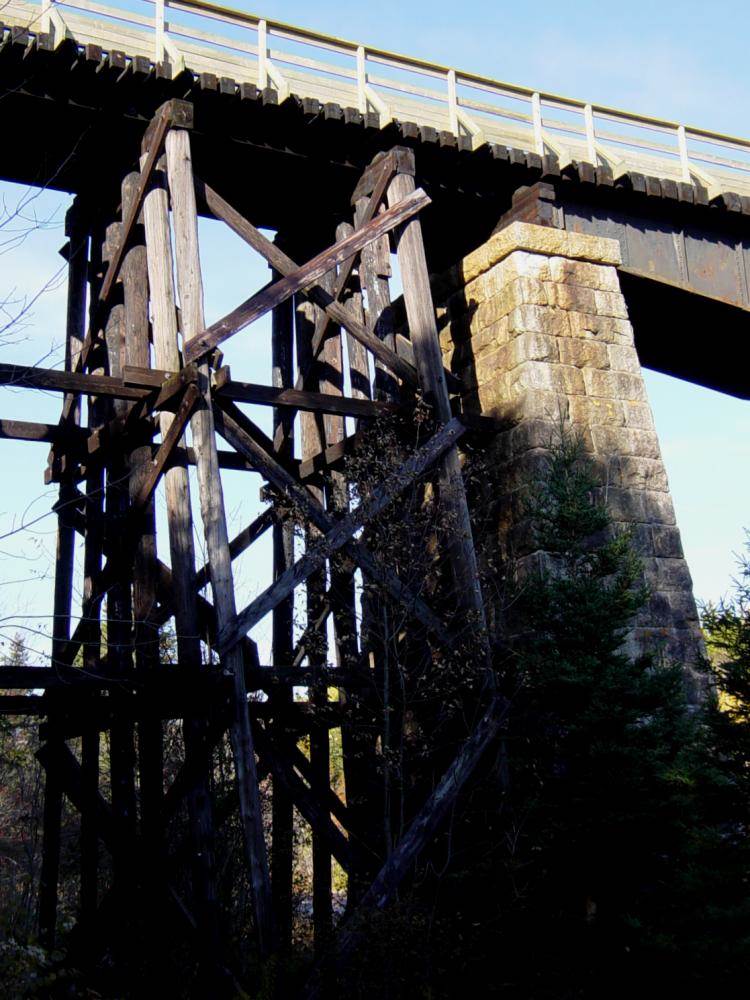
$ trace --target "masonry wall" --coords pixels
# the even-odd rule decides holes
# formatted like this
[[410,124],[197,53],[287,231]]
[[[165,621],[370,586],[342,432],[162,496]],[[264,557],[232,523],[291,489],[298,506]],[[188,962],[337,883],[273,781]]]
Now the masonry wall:
[[578,430],[601,472],[604,497],[615,522],[632,527],[652,596],[625,641],[630,653],[647,652],[684,665],[690,697],[698,699],[705,685],[697,671],[704,653],[690,574],[684,558],[665,471],[616,268],[620,262],[618,241],[577,234],[515,221],[440,278],[435,287],[441,331],[441,341],[448,366],[465,380],[467,408],[508,421],[509,429],[499,434],[495,454],[504,491],[498,542],[524,564],[540,557],[533,550],[519,514],[518,492],[539,465],[563,424]]

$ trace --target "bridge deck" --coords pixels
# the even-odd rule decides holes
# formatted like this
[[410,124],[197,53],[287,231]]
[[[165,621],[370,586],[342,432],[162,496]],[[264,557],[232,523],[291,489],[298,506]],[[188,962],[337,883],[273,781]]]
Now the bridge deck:
[[111,0],[106,5],[88,0],[44,0],[40,3],[11,0],[3,5],[2,17],[7,26],[51,34],[55,46],[72,37],[78,45],[98,45],[105,53],[121,52],[169,67],[174,75],[184,70],[276,90],[281,101],[290,94],[377,115],[381,127],[395,119],[453,134],[473,149],[490,142],[558,157],[561,168],[574,161],[609,167],[615,179],[629,172],[702,185],[711,198],[728,191],[750,196],[750,141],[580,100],[545,93],[366,46],[198,0]]
[[[523,191],[547,187],[534,221],[618,239],[627,269],[623,279],[642,364],[747,399],[749,392],[744,372],[726,359],[745,353],[750,293],[750,151],[748,142],[502,84],[190,0],[171,3],[169,23],[151,0],[121,0],[148,11],[148,15],[79,0],[46,6],[7,0],[0,25],[0,84],[5,142],[0,160],[0,177],[72,192],[111,215],[119,205],[121,173],[131,168],[148,120],[167,98],[187,99],[194,106],[193,155],[198,173],[259,228],[308,234],[310,245],[300,250],[308,258],[323,249],[339,222],[350,213],[348,194],[375,153],[400,144],[416,148],[420,182],[433,200],[421,219],[430,270],[438,273],[485,241],[507,212],[523,212]],[[687,150],[687,182],[680,157],[654,148],[654,134]],[[721,330],[726,352],[707,352],[701,347],[709,330]],[[431,101],[414,83],[415,73],[431,84]],[[471,87],[483,92],[484,111],[472,106]],[[567,107],[566,132],[552,127]],[[210,35],[210,24],[225,34]]]

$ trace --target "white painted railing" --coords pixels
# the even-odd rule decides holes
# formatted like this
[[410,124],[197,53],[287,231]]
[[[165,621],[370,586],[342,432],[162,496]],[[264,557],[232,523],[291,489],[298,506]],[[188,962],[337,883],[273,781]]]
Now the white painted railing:
[[276,89],[281,100],[291,93],[378,113],[382,125],[395,118],[467,136],[474,147],[488,141],[558,156],[562,167],[573,160],[609,165],[616,179],[629,170],[675,180],[700,182],[712,197],[726,190],[750,195],[750,141],[514,85],[367,46],[199,0],[118,0],[105,4],[87,0],[42,0],[38,3],[8,0],[0,6],[0,18],[7,23],[53,33],[56,42],[71,36],[80,44],[96,43],[106,51],[118,49],[131,56],[144,55],[156,62],[169,62],[176,72],[185,68]]

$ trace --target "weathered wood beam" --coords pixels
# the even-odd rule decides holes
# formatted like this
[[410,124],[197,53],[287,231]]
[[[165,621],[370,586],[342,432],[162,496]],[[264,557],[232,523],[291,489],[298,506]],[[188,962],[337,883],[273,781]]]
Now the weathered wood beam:
[[0,418],[0,439],[47,442],[52,443],[58,442],[68,446],[75,450],[85,451],[88,433],[85,429],[76,426],[62,427],[58,424],[52,424],[21,420]]
[[[147,156],[142,168],[134,198],[123,221],[120,241],[111,258],[91,311],[89,326],[78,353],[72,360],[72,372],[84,373],[92,350],[98,340],[101,327],[102,310],[106,305],[119,274],[123,259],[146,194],[170,124],[178,124],[186,128],[192,125],[192,106],[185,102],[174,100],[167,102],[158,109],[143,138],[148,142]],[[76,395],[70,395],[64,402],[60,420],[61,425],[67,424],[76,404]],[[53,473],[58,451],[54,444],[48,457],[48,467]]]
[[[186,102],[172,100],[161,106],[157,111],[144,136],[144,143],[147,143],[148,151],[124,217],[120,240],[110,261],[98,298],[103,304],[107,301],[116,281],[129,244],[158,160],[161,155],[167,131],[171,125],[179,123],[182,128],[189,127],[192,122],[192,106]],[[80,365],[76,365],[77,369],[82,368],[85,363],[85,358]]]
[[[80,198],[75,199],[66,216],[65,228],[68,239],[68,278],[66,320],[65,367],[68,371],[82,340],[85,327],[89,239],[88,224]],[[45,776],[45,801],[43,819],[42,860],[39,894],[40,941],[49,949],[54,947],[57,908],[61,815],[60,777],[54,769]],[[67,476],[60,485],[57,513],[57,538],[53,605],[52,652],[55,656],[70,635],[75,553],[75,529],[69,516],[68,503],[76,489]],[[87,912],[91,886],[91,857],[89,832],[84,824],[82,831],[81,898],[82,914]],[[69,444],[81,441],[80,406],[73,405],[69,427]],[[53,740],[53,753],[60,749],[61,741]],[[92,877],[96,880],[96,868],[94,864]],[[21,429],[16,424],[16,434]]]
[[[69,746],[63,742],[53,745],[47,742],[38,749],[35,755],[46,771],[53,770],[57,772],[61,789],[83,816],[89,805],[82,768]],[[98,835],[111,851],[117,847],[118,840],[117,821],[109,804],[98,793],[95,802]]]
[[[133,677],[126,679],[108,674],[104,668],[100,674],[92,674],[77,667],[37,667],[22,665],[0,665],[0,690],[56,690],[65,691],[119,689],[128,691],[169,690],[171,685],[180,684],[187,688],[222,683],[225,679],[218,668],[205,668],[196,675],[187,674],[182,665],[163,662],[159,664],[159,675],[152,683]],[[314,682],[324,683],[329,686],[362,686],[368,682],[360,675],[335,667],[304,667],[296,665],[253,665],[246,663],[244,668],[248,689],[266,690],[279,685],[305,687]]]
[[147,473],[139,485],[138,490],[131,499],[131,512],[135,517],[144,509],[150,500],[159,480],[176,445],[183,433],[186,424],[200,395],[197,385],[191,384],[186,390],[182,400],[171,423],[163,437],[162,442],[148,469]]
[[[323,387],[319,369],[324,367],[329,376],[327,388],[340,393],[342,388],[336,381],[340,344],[339,327],[335,327],[335,335],[327,340],[322,351],[321,364],[317,365],[312,349],[316,317],[320,316],[320,308],[300,294],[295,297],[295,332],[297,367],[297,388],[318,391]],[[332,891],[332,863],[330,847],[323,833],[313,827],[311,844],[313,941],[314,954],[319,954],[329,943],[333,926]],[[328,630],[323,627],[314,633],[315,626],[326,621],[325,608],[326,570],[322,565],[306,579],[304,603],[308,636],[315,635],[315,641],[309,644],[307,659],[311,667],[319,666],[328,661]],[[328,728],[312,726],[309,741],[312,793],[320,802],[326,797],[330,786],[330,742]],[[301,457],[305,459],[330,443],[329,432],[341,419],[301,412],[299,420]],[[323,711],[328,701],[328,691],[325,685],[317,683],[308,691],[308,697],[313,706]],[[317,528],[308,523],[305,527],[304,536],[306,551],[310,552],[320,538]],[[309,492],[319,504],[323,505],[326,498],[322,485],[309,484]],[[333,292],[334,272],[328,272],[321,278],[320,285],[328,293]],[[274,446],[279,447],[278,434]]]
[[343,438],[340,442],[328,446],[324,449],[300,461],[298,468],[298,478],[302,481],[330,472],[341,467],[347,457],[353,454],[361,440],[360,436],[356,433]]
[[[294,802],[282,780],[272,776],[272,828],[271,883],[278,944],[282,953],[291,951],[293,937],[294,831]],[[294,299],[290,298],[273,310],[271,340],[272,384],[278,390],[291,389],[294,379],[294,336],[293,321]],[[292,595],[274,609],[272,623],[272,662],[276,667],[293,661],[294,603]],[[278,578],[294,561],[294,525],[287,519],[273,518],[273,579]],[[270,695],[278,714],[273,727],[282,748],[290,752],[296,748],[296,741],[285,729],[284,713],[294,701],[293,687],[279,686]],[[283,430],[286,445],[279,455],[286,460],[294,456],[294,425],[296,410],[275,406],[273,413],[273,431]],[[272,271],[274,281],[280,276],[278,272]]]
[[323,838],[329,851],[346,871],[349,866],[349,850],[347,840],[336,825],[331,820],[329,811],[295,771],[293,764],[282,748],[268,734],[260,723],[256,729],[258,750],[261,757],[275,778],[283,783],[300,813],[310,826],[315,834]]
[[[42,859],[39,879],[38,919],[40,939],[45,947],[53,947],[56,934],[62,806],[62,785],[59,768],[53,764],[45,773],[44,803],[42,821]],[[53,743],[55,757],[60,746],[65,746],[56,738]],[[43,743],[40,751],[47,745]]]
[[345,546],[362,526],[380,513],[421,476],[448,449],[454,446],[466,430],[458,418],[453,418],[399,468],[385,479],[383,483],[373,490],[371,495],[349,514],[334,523],[321,540],[316,540],[313,547],[291,567],[280,576],[218,633],[218,646],[220,652],[229,650],[270,611],[338,551]]
[[[135,672],[143,678],[155,673],[159,664],[159,625],[153,621],[152,612],[156,602],[156,582],[153,564],[156,557],[156,516],[152,495],[163,466],[151,463],[151,445],[148,441],[137,443],[126,452],[125,459],[129,474],[128,489],[129,508],[121,536],[123,564],[132,566],[132,636]],[[157,123],[152,165],[147,162],[140,174],[134,171],[126,175],[121,186],[124,223],[119,242],[114,248],[113,261],[121,247],[121,276],[124,312],[123,349],[117,373],[122,378],[123,364],[147,366],[151,364],[150,294],[147,255],[142,226],[127,230],[129,219],[139,219],[146,190],[144,174],[150,175],[162,146],[162,128]],[[140,860],[144,912],[143,921],[148,926],[162,876],[163,834],[161,812],[163,793],[163,737],[161,721],[144,712],[137,720],[138,739],[135,743],[139,791],[140,831],[144,847]],[[141,406],[135,405],[124,412],[135,420],[142,418]],[[131,860],[123,869],[123,876],[136,873]],[[174,379],[175,386],[182,380]],[[108,561],[114,557],[110,551]]]
[[[230,556],[233,561],[245,551],[271,527],[276,525],[278,521],[274,507],[268,507],[245,528],[236,535],[229,543]],[[210,565],[206,564],[195,574],[194,583],[195,590],[200,590],[209,582],[210,574]]]
[[227,339],[237,333],[298,291],[302,291],[368,244],[412,217],[432,201],[420,188],[411,191],[408,197],[354,232],[349,237],[320,253],[310,261],[285,276],[269,288],[264,289],[252,296],[234,310],[199,334],[186,340],[184,352],[186,360],[193,361],[203,356]]
[[399,412],[399,405],[383,402],[374,402],[365,398],[349,398],[328,393],[305,391],[294,388],[277,389],[273,387],[216,378],[214,383],[215,387],[215,395],[236,402],[244,402],[277,407],[287,407],[308,412],[317,412],[362,418],[375,418]]
[[[90,373],[76,373],[43,368],[0,363],[0,386],[40,389],[71,394],[108,397],[112,399],[142,402],[147,406],[137,414],[138,418],[167,405],[180,393],[189,382],[195,380],[195,367],[190,366],[170,376],[158,390],[125,384],[122,378]],[[67,426],[59,426],[55,440],[63,442],[77,436],[77,431]],[[47,425],[38,425],[43,434]],[[24,432],[22,425],[18,430]]]
[[161,154],[166,134],[171,124],[179,122],[182,127],[189,127],[192,121],[192,107],[186,102],[172,100],[160,107],[146,130],[143,141],[148,141],[148,153],[142,168],[130,203],[125,212],[119,240],[111,257],[97,297],[97,309],[79,355],[74,359],[73,371],[84,372],[94,341],[98,332],[96,328],[100,309],[105,306],[119,276],[120,270],[158,160]]
[[[417,385],[418,379],[414,367],[402,359],[363,324],[344,306],[333,301],[331,294],[317,283],[305,289],[305,295],[328,313],[333,320],[345,328],[361,343],[377,356],[388,369],[411,385]],[[203,198],[211,214],[227,223],[233,231],[265,258],[271,266],[284,275],[290,275],[298,269],[297,264],[242,216],[209,186],[200,182],[197,191]]]
[[[350,863],[351,861],[351,817],[349,807],[345,805],[333,789],[329,787],[325,803],[327,808],[350,834]],[[305,780],[310,784],[312,780],[311,763],[309,759],[295,743],[291,749],[290,762]]]
[[[234,678],[234,719],[230,730],[246,854],[260,954],[265,956],[274,949],[274,937],[269,872],[251,726],[248,711],[242,651],[237,647],[222,659],[223,668]],[[199,369],[199,386],[203,394],[202,406],[193,414],[191,426],[196,458],[202,520],[206,542],[217,627],[221,630],[236,614],[232,569],[216,443],[208,364],[204,360]],[[195,192],[189,137],[185,130],[171,130],[166,140],[168,178],[173,212],[177,277],[185,342],[198,339],[205,327]]]
[[[234,447],[261,471],[272,485],[283,493],[288,491],[308,520],[325,534],[334,527],[334,522],[303,485],[276,460],[271,453],[262,448],[246,428],[253,423],[229,401],[217,401],[214,411],[217,431]],[[396,574],[381,565],[360,541],[350,540],[346,546],[347,551],[368,577],[387,591],[397,601],[409,608],[410,612],[443,643],[450,643],[451,637],[443,622],[416,593],[399,579]]]
[[[148,391],[140,388],[125,385],[121,379],[100,375],[79,373],[1,363],[0,368],[0,385],[18,388],[29,388],[42,389],[67,393],[95,395],[127,400],[139,400],[148,396]],[[66,427],[60,427],[60,440],[66,440]]]
[[[45,717],[55,713],[55,725],[40,728],[40,740],[49,740],[52,728],[65,740],[77,738],[90,729],[106,730],[117,724],[146,717],[155,719],[176,720],[194,716],[205,708],[206,689],[195,694],[174,684],[156,692],[140,692],[123,697],[120,704],[114,705],[109,697],[74,703],[62,712],[48,695],[0,695],[0,715]],[[343,717],[339,704],[331,703],[323,710],[304,701],[295,701],[291,707],[286,722],[291,732],[307,733],[313,726],[340,727]],[[275,710],[269,702],[251,700],[248,704],[249,718],[267,720],[274,718]],[[232,696],[230,690],[225,700],[227,711],[231,706]],[[214,691],[220,693],[223,689],[220,682]]]
[[[85,731],[106,731],[114,725],[146,717],[165,720],[179,720],[200,714],[205,706],[206,692],[201,692],[199,699],[173,686],[171,690],[123,698],[121,705],[113,706],[111,698],[90,699],[86,707],[79,704],[61,714],[57,712],[55,726],[58,737],[65,740],[79,738]],[[294,701],[285,720],[289,733],[299,736],[310,732],[313,727],[339,728],[344,720],[340,705],[330,702],[325,709],[303,701]],[[44,717],[50,715],[50,700],[46,695],[0,695],[0,715]],[[268,701],[258,701],[251,699],[248,705],[249,718],[267,721],[275,719],[275,710]],[[227,711],[227,729],[231,724],[231,692],[228,692],[223,702],[218,707]],[[50,738],[52,725],[42,723],[39,730],[42,743]],[[217,692],[223,691],[219,684]]]
[[[389,280],[391,275],[390,246],[389,241],[381,239],[365,248],[362,253],[359,267],[360,281],[366,297],[367,325],[387,346],[410,364],[414,366],[414,357],[405,357],[398,349],[397,339],[394,335],[392,315],[390,307],[391,300]],[[388,369],[375,359],[374,399],[394,400],[398,398],[398,386]],[[369,203],[366,197],[356,197],[353,202],[355,208],[354,221],[356,226],[365,217]]]
[[317,617],[309,620],[292,651],[292,662],[295,667],[301,664],[305,658],[309,658],[315,644],[315,638],[322,634],[326,622],[332,612],[331,595],[329,589],[320,597]]
[[[388,185],[397,167],[392,157],[385,157],[377,167],[378,174],[373,186],[373,190],[357,222],[356,229],[350,227],[346,230],[337,233],[337,241],[340,243],[353,238],[355,233],[369,225],[376,214],[385,196]],[[341,262],[332,293],[333,302],[339,302],[351,275],[356,259],[356,254],[353,255]],[[323,311],[317,317],[311,347],[313,359],[317,357],[319,350],[325,339],[331,319],[330,313]],[[301,378],[304,383],[305,373],[301,372]],[[387,234],[383,233],[377,239],[382,239]]]
[[[359,897],[363,859],[364,834],[368,823],[363,818],[362,803],[366,800],[372,778],[371,766],[374,762],[369,752],[371,729],[365,725],[364,702],[359,691],[341,688],[337,691],[339,703],[346,706],[347,717],[341,728],[342,763],[347,802],[351,804],[349,829],[350,837],[350,865],[347,884],[347,907],[351,908]],[[333,635],[336,661],[339,667],[356,671],[373,686],[370,695],[376,692],[368,657],[360,655],[366,633],[363,627],[367,612],[363,610],[358,613],[354,574],[355,566],[347,557],[336,556],[329,563],[330,584],[327,596],[333,615]],[[359,398],[372,399],[368,351],[346,332],[348,366],[352,394]],[[336,470],[325,479],[329,509],[342,515],[350,508],[350,496],[345,474]],[[332,367],[341,369],[335,389],[343,394],[344,387],[342,338],[341,334],[327,340],[324,346],[322,375],[326,376]],[[363,250],[356,278],[350,278],[346,290],[346,305],[364,322],[364,305],[360,273],[362,260],[367,252],[382,243],[388,244],[388,236]],[[392,170],[386,168],[370,200],[364,218],[376,210],[382,198]],[[345,436],[344,422],[340,421],[327,431],[327,443],[342,442]],[[338,240],[353,230],[349,223],[341,222],[335,231]],[[359,607],[367,608],[368,601],[366,597]]]
[[[404,879],[446,818],[482,760],[500,734],[508,707],[504,699],[495,697],[472,733],[466,741],[388,859],[363,897],[357,910],[344,926],[334,947],[334,953],[338,963],[345,964],[360,943],[361,935],[356,929],[359,916],[370,910],[382,910],[391,902]],[[314,1000],[324,995],[321,989],[320,970],[316,970],[303,993],[304,1000]]]
[[356,206],[358,202],[366,203],[368,199],[377,189],[381,180],[384,176],[387,182],[396,170],[405,171],[413,170],[413,161],[403,154],[409,151],[397,146],[390,150],[379,152],[364,171],[356,185],[350,201],[351,206]]
[[[346,330],[348,363],[352,395],[356,398],[363,400],[372,400],[373,396],[370,382],[369,357],[367,350]],[[347,297],[344,304],[355,314],[360,322],[364,323],[364,314],[361,276],[358,273],[353,281],[350,276],[346,293]],[[337,228],[337,238],[342,238],[352,232],[352,226],[347,223],[341,223]]]
[[[438,419],[445,424],[451,419],[451,407],[443,367],[443,362],[420,222],[418,218],[413,218],[397,228],[395,236],[409,327],[421,386]],[[483,646],[487,649],[485,612],[468,508],[457,449],[453,448],[446,453],[441,466],[440,485],[440,499],[455,522],[448,553],[453,574],[455,597],[459,606],[475,618],[474,626]],[[411,171],[396,174],[388,188],[388,201],[398,205],[416,186]]]
[[399,885],[418,857],[433,837],[459,795],[472,776],[485,753],[499,734],[507,713],[508,703],[502,698],[493,698],[485,713],[448,768],[437,786],[415,818],[394,852],[383,867],[362,901],[363,909],[372,906],[381,910],[391,901]]

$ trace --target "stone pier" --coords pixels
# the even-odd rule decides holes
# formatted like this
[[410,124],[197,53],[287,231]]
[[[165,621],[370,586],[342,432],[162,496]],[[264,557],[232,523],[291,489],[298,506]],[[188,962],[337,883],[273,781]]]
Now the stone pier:
[[527,534],[517,522],[514,499],[564,425],[578,432],[601,473],[604,498],[615,522],[632,528],[651,596],[625,641],[630,654],[648,652],[663,661],[677,661],[684,666],[690,698],[698,699],[705,684],[698,672],[704,652],[690,574],[685,561],[657,436],[618,274],[619,242],[523,222],[512,222],[436,281],[435,294],[441,326],[441,340],[447,365],[465,381],[467,408],[513,422],[496,443],[499,481],[507,485],[499,542],[504,551],[522,560],[534,557]]

